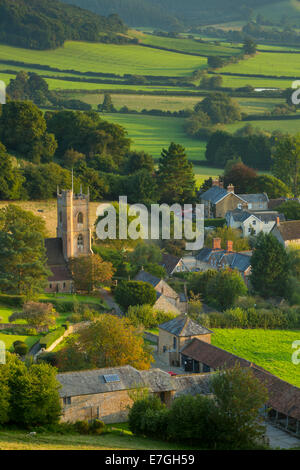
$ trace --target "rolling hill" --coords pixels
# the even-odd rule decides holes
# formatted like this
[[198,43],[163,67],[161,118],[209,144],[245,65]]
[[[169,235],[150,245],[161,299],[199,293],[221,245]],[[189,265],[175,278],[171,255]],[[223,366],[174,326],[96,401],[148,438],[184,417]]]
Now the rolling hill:
[[56,0],[18,0],[0,0],[0,42],[10,45],[42,50],[55,48],[64,44],[65,40],[82,40],[95,42],[100,40],[102,34],[123,33],[127,31],[126,27],[117,15],[112,15],[107,18],[99,16],[75,6],[67,5]]

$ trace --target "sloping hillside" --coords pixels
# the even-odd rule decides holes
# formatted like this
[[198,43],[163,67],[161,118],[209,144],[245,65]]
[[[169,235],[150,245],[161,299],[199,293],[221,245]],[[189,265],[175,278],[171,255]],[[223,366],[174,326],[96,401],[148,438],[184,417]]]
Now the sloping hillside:
[[240,20],[248,21],[252,15],[262,11],[268,19],[272,19],[274,10],[276,14],[273,18],[280,22],[282,16],[286,16],[293,19],[295,14],[297,15],[297,4],[300,4],[299,0],[250,0],[246,1],[236,0],[185,0],[184,2],[181,0],[62,0],[67,3],[81,6],[97,13],[107,15],[112,13],[116,13],[120,15],[124,21],[133,26],[150,26],[158,28],[174,29],[181,23],[188,25],[214,24]]
[[106,33],[125,32],[126,28],[120,19],[117,15],[113,15],[107,18],[96,15],[86,10],[73,6],[68,5],[56,0],[0,0],[0,42],[15,46],[20,46],[39,50],[55,48],[62,45],[66,39],[93,41],[98,41],[101,34]]

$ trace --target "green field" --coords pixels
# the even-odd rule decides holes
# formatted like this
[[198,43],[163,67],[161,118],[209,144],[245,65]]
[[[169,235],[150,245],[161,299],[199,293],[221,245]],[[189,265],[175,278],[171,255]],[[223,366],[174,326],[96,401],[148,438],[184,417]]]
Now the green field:
[[190,39],[174,38],[162,37],[150,35],[144,35],[139,38],[141,43],[158,47],[163,47],[180,51],[184,52],[193,53],[199,54],[205,56],[212,56],[216,55],[221,56],[230,56],[239,54],[241,52],[241,48],[237,45],[232,46],[220,44],[215,44],[212,42],[208,43],[208,42],[203,43]]
[[105,119],[112,122],[119,124],[125,127],[128,132],[129,137],[133,140],[132,148],[138,150],[143,150],[151,154],[156,159],[160,157],[162,149],[167,147],[173,141],[182,145],[186,148],[187,155],[190,160],[204,160],[204,156],[206,143],[189,137],[184,133],[184,119],[179,118],[135,115],[111,114],[105,114]]
[[252,126],[261,128],[261,129],[272,132],[276,130],[279,130],[285,133],[295,134],[300,132],[300,120],[270,120],[262,121],[258,120],[256,121],[239,122],[234,124],[226,125],[226,129],[230,132],[234,132],[241,127],[245,126],[245,124],[250,123]]
[[292,362],[292,355],[295,351],[292,347],[293,342],[300,339],[300,331],[284,330],[270,330],[226,329],[213,329],[214,333],[212,336],[212,344],[255,363],[280,378],[296,386],[300,387],[300,365],[294,365]]
[[4,341],[7,350],[11,349],[14,342],[17,341],[21,341],[26,343],[29,348],[30,348],[39,340],[40,336],[28,336],[9,334],[11,335],[5,334],[4,334],[0,332],[0,341]]
[[95,450],[182,450],[187,449],[196,450],[194,448],[178,444],[174,444],[161,441],[133,435],[128,429],[128,425],[121,423],[107,426],[110,432],[99,436],[74,435],[70,434],[65,435],[46,433],[39,433],[35,436],[30,436],[28,431],[11,431],[3,429],[0,432],[0,450]]
[[[243,76],[237,76],[223,75],[220,69],[220,75],[222,75],[223,80],[223,86],[226,87],[237,88],[244,87],[250,85],[256,88],[274,88],[285,89],[291,87],[291,79],[282,79],[270,78],[260,77],[262,78]],[[259,91],[258,94],[259,97]]]
[[253,57],[243,60],[236,64],[231,64],[222,68],[219,72],[226,72],[244,74],[242,75],[251,74],[255,74],[273,76],[285,76],[298,77],[299,75],[300,55],[296,54],[280,53],[265,53],[259,52]]
[[205,67],[207,63],[206,58],[191,56],[141,47],[137,45],[120,45],[67,41],[64,46],[54,50],[40,51],[26,49],[16,48],[9,46],[1,45],[1,59],[20,61],[30,64],[35,64],[46,65],[60,69],[60,71],[67,70],[85,72],[94,71],[92,72],[111,73],[121,75],[128,74],[170,76],[188,76],[195,70]]

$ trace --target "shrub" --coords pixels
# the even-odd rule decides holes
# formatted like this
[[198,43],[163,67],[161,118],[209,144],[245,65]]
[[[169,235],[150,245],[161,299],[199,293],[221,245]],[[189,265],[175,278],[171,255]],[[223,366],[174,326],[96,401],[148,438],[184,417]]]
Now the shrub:
[[115,296],[116,300],[120,306],[126,310],[131,306],[138,305],[145,305],[143,304],[153,305],[156,301],[156,292],[153,286],[147,282],[133,281],[123,281],[118,284],[115,290]]
[[80,434],[89,434],[90,427],[89,422],[88,420],[81,420],[83,421],[78,421],[74,423],[74,427],[76,431]]
[[98,419],[96,419],[91,422],[89,426],[89,431],[91,434],[100,435],[105,431],[105,423],[102,421]]
[[40,339],[40,343],[41,347],[46,349],[50,347],[57,339],[64,335],[65,331],[65,328],[61,327],[57,329],[53,331],[52,331]]
[[21,296],[15,295],[0,294],[0,302],[1,304],[13,307],[21,308],[25,302],[25,298]]
[[24,342],[20,342],[14,346],[15,353],[21,356],[25,356],[27,354],[28,350],[28,346]]
[[30,336],[36,336],[37,334],[37,330],[34,328],[31,328],[27,329],[27,335]]
[[72,323],[80,323],[82,319],[81,314],[77,313],[74,313],[68,317],[68,321],[70,321]]
[[160,419],[158,415],[165,409],[165,407],[157,396],[151,395],[146,397],[139,400],[135,401],[131,409],[130,409],[128,418],[129,422],[129,427],[131,431],[135,434],[139,435],[147,435],[149,431],[151,434],[155,431],[152,423],[152,419],[154,419],[155,414],[155,424],[157,430],[159,426],[160,428],[159,421]]

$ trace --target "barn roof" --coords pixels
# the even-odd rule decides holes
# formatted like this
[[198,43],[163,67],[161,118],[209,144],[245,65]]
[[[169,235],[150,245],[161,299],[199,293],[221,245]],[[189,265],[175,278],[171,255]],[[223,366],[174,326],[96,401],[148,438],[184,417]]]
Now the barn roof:
[[182,314],[171,320],[158,326],[159,328],[177,336],[184,337],[194,336],[201,335],[212,334],[212,331],[211,331],[195,322],[185,314]]

